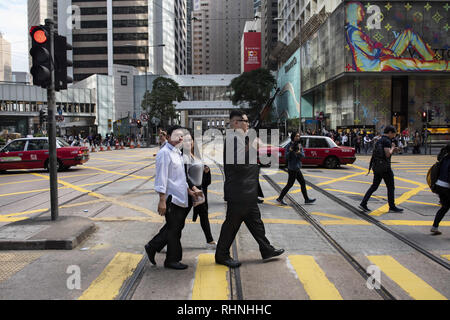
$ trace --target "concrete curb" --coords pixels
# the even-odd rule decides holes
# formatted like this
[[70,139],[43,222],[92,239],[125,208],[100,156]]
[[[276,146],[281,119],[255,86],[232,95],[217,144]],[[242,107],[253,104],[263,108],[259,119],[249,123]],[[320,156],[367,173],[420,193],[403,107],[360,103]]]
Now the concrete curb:
[[[77,247],[83,241],[96,231],[95,223],[88,219],[83,217],[64,216],[55,221],[51,221],[49,217],[43,217],[32,220],[30,219],[13,223],[0,228],[0,250],[71,250]],[[3,234],[8,233],[14,235],[14,239],[1,238]],[[33,233],[25,229],[38,229],[38,231]]]

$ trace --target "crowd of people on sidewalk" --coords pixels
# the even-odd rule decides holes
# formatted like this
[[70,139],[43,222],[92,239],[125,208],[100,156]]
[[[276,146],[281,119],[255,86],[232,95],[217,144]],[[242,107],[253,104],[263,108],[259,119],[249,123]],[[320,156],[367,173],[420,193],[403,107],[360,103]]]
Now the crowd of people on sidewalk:
[[[382,134],[378,132],[374,132],[363,129],[354,129],[346,131],[326,130],[313,130],[307,129],[305,133],[307,135],[315,135],[328,136],[339,146],[345,146],[354,147],[357,154],[371,154],[376,143],[382,136]],[[424,141],[423,132],[415,131],[414,132],[407,129],[395,134],[393,141],[398,149],[398,153],[402,154],[410,152],[414,154],[420,154]]]
[[133,144],[137,145],[138,144],[142,145],[144,141],[141,134],[124,136],[117,136],[111,133],[104,137],[100,134],[94,134],[84,135],[80,134],[76,135],[71,135],[67,134],[62,137],[66,142],[72,146],[82,146],[93,147],[97,148],[101,146],[108,147],[113,147],[117,145],[129,146]]

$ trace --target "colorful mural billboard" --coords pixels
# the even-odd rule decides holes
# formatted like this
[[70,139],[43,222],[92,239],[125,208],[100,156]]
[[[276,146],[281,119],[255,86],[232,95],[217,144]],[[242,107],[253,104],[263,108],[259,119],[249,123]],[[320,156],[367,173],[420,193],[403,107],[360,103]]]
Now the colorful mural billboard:
[[449,72],[450,48],[449,24],[450,2],[436,1],[347,1],[345,5],[346,68],[346,72],[431,72],[435,71],[444,72]]
[[277,78],[277,87],[281,89],[281,90],[275,101],[275,108],[276,116],[280,119],[294,119],[299,118],[300,112],[300,105],[299,101],[300,95],[300,50],[297,50],[279,70]]

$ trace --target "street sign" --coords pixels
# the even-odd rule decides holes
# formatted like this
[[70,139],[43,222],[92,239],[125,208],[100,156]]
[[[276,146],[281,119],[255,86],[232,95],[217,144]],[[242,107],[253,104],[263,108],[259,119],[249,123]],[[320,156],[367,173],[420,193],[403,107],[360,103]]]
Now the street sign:
[[140,117],[140,119],[144,122],[148,122],[149,118],[149,115],[146,113],[142,113]]
[[158,126],[160,123],[160,119],[155,117],[153,117],[151,121],[153,125]]

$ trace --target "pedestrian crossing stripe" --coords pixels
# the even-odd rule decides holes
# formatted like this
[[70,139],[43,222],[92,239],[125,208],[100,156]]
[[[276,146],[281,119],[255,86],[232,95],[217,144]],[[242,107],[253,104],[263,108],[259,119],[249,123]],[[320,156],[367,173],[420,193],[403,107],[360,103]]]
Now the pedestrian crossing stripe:
[[89,287],[78,299],[81,300],[112,300],[116,298],[123,284],[133,273],[143,256],[142,254],[136,254],[120,252],[115,255],[115,256],[99,276],[92,283]]
[[[112,300],[117,297],[122,286],[133,273],[144,255],[120,252],[119,251],[103,271],[80,296],[78,300]],[[230,300],[229,268],[215,263],[214,254],[199,254],[192,290],[191,300]],[[313,257],[308,255],[290,255],[287,259],[288,265],[291,266],[307,294],[311,300],[343,300],[341,294],[332,282],[328,279],[326,274]],[[417,300],[446,300],[448,299],[415,274],[403,266],[392,257],[387,255],[367,256],[368,260],[378,267],[388,277],[410,296]],[[444,257],[450,260],[450,255],[441,255]]]
[[202,254],[198,256],[198,260],[192,294],[192,300],[228,300],[230,295],[229,284],[228,286],[227,275],[229,269],[225,266],[216,264],[214,254]]
[[312,256],[298,255],[290,255],[288,258],[304,288],[311,300],[343,300],[343,299],[336,287],[330,282],[323,271]]
[[427,283],[403,266],[393,258],[390,256],[366,256],[371,262],[379,267],[381,271],[385,274],[405,291],[413,298],[417,300],[447,300],[447,298],[433,288]]

